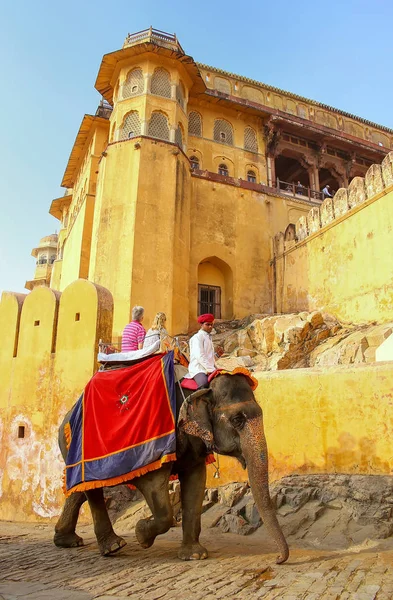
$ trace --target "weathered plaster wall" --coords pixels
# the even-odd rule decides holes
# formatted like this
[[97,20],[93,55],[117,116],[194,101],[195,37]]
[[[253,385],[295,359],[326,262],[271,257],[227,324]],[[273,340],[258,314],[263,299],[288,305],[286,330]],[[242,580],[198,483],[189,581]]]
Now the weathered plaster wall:
[[[347,473],[390,474],[393,468],[390,433],[393,421],[393,362],[376,364],[264,372],[256,374],[259,384],[255,394],[264,414],[264,426],[269,452],[270,481],[274,481],[290,473]],[[246,479],[247,475],[238,462],[227,457],[219,457],[220,479],[213,479],[214,467],[209,465],[209,485],[213,486]]]
[[303,310],[323,310],[334,313],[339,319],[356,323],[376,321],[381,322],[393,319],[393,264],[391,258],[393,219],[393,153],[389,153],[381,165],[371,166],[364,179],[357,177],[352,181],[348,189],[339,189],[333,200],[327,198],[320,208],[313,208],[307,217],[301,217],[296,226],[299,242],[287,249],[283,236],[276,236],[276,286],[277,312],[295,312]]
[[[98,337],[108,338],[111,334],[113,306],[111,297],[107,290],[83,280],[77,280],[61,294],[44,287],[34,289],[26,298],[8,293],[3,295],[0,305],[0,322],[5,333],[0,352],[0,359],[2,376],[0,380],[0,518],[15,520],[34,520],[56,516],[63,500],[61,488],[63,466],[57,443],[57,429],[63,417],[76,400],[96,368],[95,360]],[[25,427],[23,439],[18,437],[18,427]]]

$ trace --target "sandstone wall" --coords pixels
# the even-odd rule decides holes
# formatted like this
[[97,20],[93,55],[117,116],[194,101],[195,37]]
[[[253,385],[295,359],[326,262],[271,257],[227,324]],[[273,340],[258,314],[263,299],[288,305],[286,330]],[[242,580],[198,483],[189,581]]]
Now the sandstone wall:
[[[263,372],[256,374],[259,384],[255,394],[264,414],[264,425],[269,451],[270,480],[274,481],[286,475],[297,473],[335,473],[390,474],[393,468],[393,460],[391,449],[390,425],[393,421],[393,371],[391,362],[368,365],[343,366]],[[219,457],[220,478],[213,478],[215,469],[212,465],[208,467],[208,483],[212,486],[222,485],[231,481],[246,481],[247,474],[236,460],[226,457]]]
[[372,165],[364,178],[355,177],[347,189],[339,189],[333,199],[326,198],[320,207],[313,208],[307,216],[300,218],[296,225],[297,242],[286,242],[282,233],[275,237],[275,254],[276,312],[295,312],[305,310],[323,310],[333,313],[341,320],[354,323],[378,321],[383,322],[393,319],[393,270],[391,256],[393,217],[393,152],[389,152],[381,165]]
[[111,296],[107,290],[84,280],[77,280],[67,287],[62,294],[45,287],[36,288],[27,296],[4,292],[0,305],[0,326],[3,333],[0,348],[0,362],[2,375],[0,379],[0,519],[21,520],[34,520],[56,516],[63,500],[61,488],[63,466],[57,443],[57,429],[63,417],[77,399],[96,368],[95,358],[99,338],[111,339],[113,305]]

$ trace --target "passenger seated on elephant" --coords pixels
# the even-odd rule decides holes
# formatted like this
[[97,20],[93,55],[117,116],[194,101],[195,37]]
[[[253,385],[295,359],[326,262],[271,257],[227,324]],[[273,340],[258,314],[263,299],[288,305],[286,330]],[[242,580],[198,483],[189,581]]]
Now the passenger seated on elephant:
[[126,326],[123,331],[121,352],[127,352],[134,351],[142,349],[146,332],[142,324],[144,316],[144,308],[141,306],[134,306],[132,310],[132,321],[128,324]]
[[210,314],[203,314],[198,317],[198,322],[201,326],[199,331],[195,335],[190,338],[190,361],[188,369],[188,373],[184,378],[192,379],[196,382],[199,388],[206,388],[209,386],[208,379],[208,375],[216,371],[214,346],[211,337],[211,333],[214,322],[214,315]]
[[170,344],[169,339],[169,335],[166,329],[165,330],[166,316],[164,312],[158,312],[155,316],[151,328],[147,332],[143,344],[143,348],[147,348],[159,343],[158,351],[165,352],[169,348]]

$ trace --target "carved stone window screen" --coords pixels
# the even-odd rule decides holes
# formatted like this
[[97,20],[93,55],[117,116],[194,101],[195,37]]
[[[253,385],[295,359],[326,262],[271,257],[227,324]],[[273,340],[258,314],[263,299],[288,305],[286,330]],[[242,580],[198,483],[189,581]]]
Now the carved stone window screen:
[[182,150],[183,146],[183,138],[182,131],[180,126],[179,124],[175,132],[175,142]]
[[193,111],[189,113],[188,128],[188,134],[200,137],[202,136],[202,120],[201,115],[197,112]]
[[231,124],[227,121],[221,119],[217,119],[214,124],[214,132],[213,134],[214,140],[229,145],[233,145],[233,129]]
[[214,86],[217,91],[231,95],[231,85],[229,81],[223,78],[219,77],[215,77],[214,82]]
[[171,86],[169,74],[165,69],[160,67],[155,69],[151,81],[151,93],[157,95],[168,98],[171,98]]
[[141,125],[138,111],[133,111],[129,113],[125,117],[120,133],[119,140],[123,140],[132,138],[141,134]]
[[148,135],[156,138],[169,141],[169,129],[168,120],[166,116],[162,113],[158,112],[153,112],[150,119],[148,127]]
[[179,104],[183,109],[184,111],[185,105],[185,96],[184,87],[181,81],[176,87],[176,99]]
[[258,146],[256,134],[255,130],[250,127],[246,127],[244,133],[244,148],[249,151],[256,153],[258,152]]
[[143,73],[140,67],[132,70],[128,73],[127,77],[123,85],[123,93],[122,95],[123,99],[133,96],[139,95],[143,93],[144,89],[144,84]]

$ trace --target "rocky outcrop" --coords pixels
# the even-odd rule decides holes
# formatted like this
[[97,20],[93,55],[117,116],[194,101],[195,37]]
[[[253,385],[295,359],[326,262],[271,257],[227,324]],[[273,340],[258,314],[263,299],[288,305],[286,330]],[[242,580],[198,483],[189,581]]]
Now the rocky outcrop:
[[[393,534],[393,478],[386,476],[362,475],[313,474],[307,475],[293,475],[285,477],[271,486],[271,497],[276,506],[280,524],[289,543],[296,541],[297,546],[338,549],[386,538]],[[217,528],[222,532],[249,535],[259,530],[264,536],[264,528],[248,484],[243,482],[236,482],[222,487],[206,489],[203,507],[202,528]],[[144,500],[138,492],[129,490],[126,485],[106,490],[112,520],[116,522],[116,529],[121,533],[133,530],[139,518],[148,518],[151,514]],[[181,522],[179,482],[170,482],[171,501],[174,509],[174,527]]]
[[231,326],[226,329],[224,323],[220,323],[220,331],[214,338],[215,345],[223,348],[224,354],[217,362],[219,367],[231,370],[238,366],[243,366],[257,370],[277,370],[293,368],[374,362],[376,350],[393,331],[393,324],[359,326],[343,325],[332,315],[318,311],[295,314],[260,316],[242,327],[235,329]]

